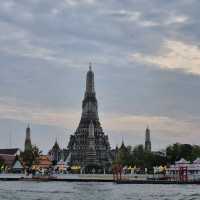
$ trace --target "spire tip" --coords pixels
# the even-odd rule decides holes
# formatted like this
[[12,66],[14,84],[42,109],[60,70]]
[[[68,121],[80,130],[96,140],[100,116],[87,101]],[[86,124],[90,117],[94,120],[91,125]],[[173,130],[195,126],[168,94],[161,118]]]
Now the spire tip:
[[92,63],[90,61],[89,65],[89,69],[91,72],[92,68]]

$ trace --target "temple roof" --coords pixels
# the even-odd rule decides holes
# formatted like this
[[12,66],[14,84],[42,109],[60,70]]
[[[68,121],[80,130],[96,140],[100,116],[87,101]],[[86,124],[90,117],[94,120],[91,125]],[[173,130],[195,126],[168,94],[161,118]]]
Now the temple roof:
[[191,163],[183,158],[179,159],[181,160],[174,162],[177,164],[188,164]]
[[59,144],[58,144],[57,140],[56,140],[52,148],[52,149],[56,150],[54,149],[59,150],[60,150]]
[[14,155],[0,154],[0,160],[4,162],[5,165],[11,168],[16,160],[16,156]]
[[18,148],[10,148],[6,149],[0,149],[0,154],[13,155],[14,155],[18,154],[19,150]]
[[52,164],[52,163],[47,155],[41,155],[39,158],[38,164],[34,165],[33,164],[33,168],[49,168]]
[[197,159],[192,162],[195,164],[200,164],[200,158],[198,157],[199,158],[195,158]]

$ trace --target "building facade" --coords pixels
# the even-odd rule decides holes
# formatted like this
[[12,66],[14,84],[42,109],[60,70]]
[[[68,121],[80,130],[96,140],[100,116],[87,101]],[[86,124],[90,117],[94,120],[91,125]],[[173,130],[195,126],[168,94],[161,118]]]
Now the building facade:
[[98,105],[96,97],[94,82],[94,74],[90,64],[89,70],[86,77],[86,88],[84,98],[82,102],[82,113],[80,122],[74,134],[70,136],[70,139],[68,144],[68,148],[71,160],[70,161],[71,165],[80,165],[86,172],[90,172],[91,169],[95,170],[108,169],[111,165],[112,159],[111,161],[111,156],[110,145],[108,140],[108,136],[104,134],[103,130],[100,123],[98,113]]

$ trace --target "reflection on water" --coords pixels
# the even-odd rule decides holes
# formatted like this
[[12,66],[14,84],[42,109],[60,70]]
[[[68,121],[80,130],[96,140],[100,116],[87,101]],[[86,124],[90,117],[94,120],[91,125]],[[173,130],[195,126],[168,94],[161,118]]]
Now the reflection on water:
[[119,185],[111,183],[84,183],[52,182],[36,182],[26,181],[24,182],[0,182],[0,200],[64,200],[121,200],[125,199],[142,200],[200,200],[200,186],[196,185]]

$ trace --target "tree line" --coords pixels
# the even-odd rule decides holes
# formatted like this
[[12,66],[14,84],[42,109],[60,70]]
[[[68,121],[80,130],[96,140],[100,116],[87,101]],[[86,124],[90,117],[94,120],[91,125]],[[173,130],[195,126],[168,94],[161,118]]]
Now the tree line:
[[167,146],[163,151],[159,152],[155,152],[145,151],[144,146],[142,145],[138,145],[134,147],[130,146],[125,146],[123,142],[120,148],[116,147],[116,152],[115,159],[113,163],[114,164],[120,164],[123,166],[136,166],[143,169],[146,168],[149,170],[152,170],[154,166],[167,165],[174,164],[176,160],[177,161],[183,158],[191,162],[195,160],[198,157],[200,157],[200,146],[196,145],[184,144],[177,143]]

